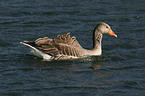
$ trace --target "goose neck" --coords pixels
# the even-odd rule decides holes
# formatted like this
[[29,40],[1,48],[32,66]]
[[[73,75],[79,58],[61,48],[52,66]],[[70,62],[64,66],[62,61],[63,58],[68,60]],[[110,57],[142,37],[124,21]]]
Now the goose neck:
[[94,48],[97,49],[95,48],[101,47],[102,35],[102,33],[101,33],[96,30],[93,34],[93,50]]

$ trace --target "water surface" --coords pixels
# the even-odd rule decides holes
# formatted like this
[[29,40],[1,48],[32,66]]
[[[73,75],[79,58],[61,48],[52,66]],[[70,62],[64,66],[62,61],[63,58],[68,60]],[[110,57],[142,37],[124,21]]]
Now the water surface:
[[[76,0],[78,1],[70,0],[28,0],[2,0],[0,3],[0,95],[15,96],[75,96],[141,96],[145,96],[145,38],[145,15],[144,0],[135,1],[131,0],[110,0],[112,1],[104,0]],[[114,32],[118,35],[118,39],[107,35],[103,35],[103,40],[102,44],[103,48],[103,53],[101,57],[94,57],[83,60],[65,61],[45,62],[41,59],[37,58],[30,53],[29,49],[19,43],[19,41],[27,40],[30,41],[36,40],[38,38],[42,37],[46,37],[56,38],[58,34],[63,34],[69,32],[78,39],[79,43],[85,48],[92,48],[92,31],[98,22],[105,22],[109,24],[112,28]]]

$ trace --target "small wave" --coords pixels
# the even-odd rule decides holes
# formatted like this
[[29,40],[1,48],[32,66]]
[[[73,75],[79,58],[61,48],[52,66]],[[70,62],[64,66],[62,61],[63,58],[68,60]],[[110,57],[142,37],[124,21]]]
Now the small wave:
[[5,40],[0,39],[0,46],[3,47],[13,46],[13,44],[12,44],[7,41],[3,41]]

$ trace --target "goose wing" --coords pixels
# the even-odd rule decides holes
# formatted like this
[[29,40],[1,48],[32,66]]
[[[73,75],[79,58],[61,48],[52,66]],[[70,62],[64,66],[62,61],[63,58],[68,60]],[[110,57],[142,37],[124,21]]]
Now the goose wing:
[[71,33],[69,33],[62,35],[57,35],[59,36],[55,39],[51,39],[47,37],[37,39],[35,42],[35,46],[38,50],[39,49],[44,52],[54,57],[57,57],[59,55],[70,56],[79,57],[83,56],[83,49],[76,39],[75,37],[71,37],[70,34]]

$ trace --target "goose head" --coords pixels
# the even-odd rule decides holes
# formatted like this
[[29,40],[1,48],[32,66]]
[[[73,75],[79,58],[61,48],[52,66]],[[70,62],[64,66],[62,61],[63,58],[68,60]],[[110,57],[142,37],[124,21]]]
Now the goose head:
[[109,25],[103,22],[101,22],[97,24],[95,28],[95,32],[97,30],[99,32],[103,34],[108,34],[112,36],[116,37],[118,36],[114,33]]

